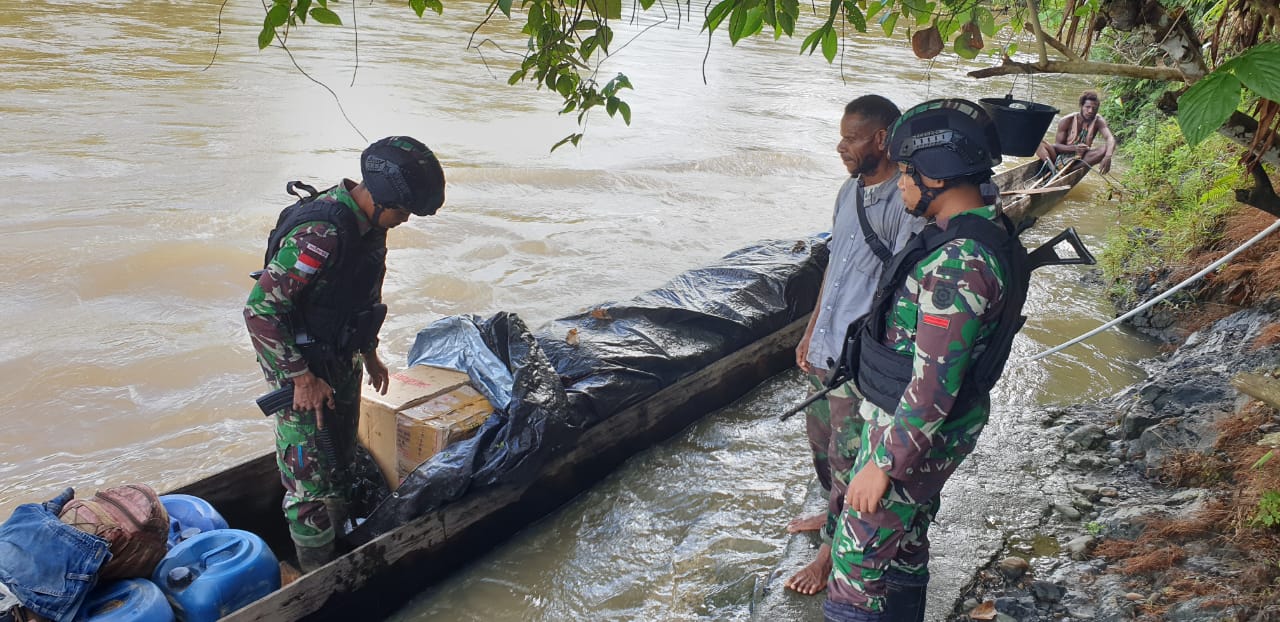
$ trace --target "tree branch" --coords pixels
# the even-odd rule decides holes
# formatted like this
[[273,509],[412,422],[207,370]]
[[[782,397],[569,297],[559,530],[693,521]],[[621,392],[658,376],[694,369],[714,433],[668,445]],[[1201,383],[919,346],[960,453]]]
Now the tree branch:
[[975,78],[985,78],[1004,75],[1054,73],[1084,75],[1107,75],[1141,79],[1148,79],[1175,82],[1183,82],[1182,72],[1172,68],[1145,67],[1133,65],[1066,60],[1050,60],[1043,63],[1023,63],[1005,57],[1001,65],[972,71],[966,75]]
[[1038,2],[1035,0],[1027,0],[1027,4],[1030,11],[1030,17],[1032,21],[1033,29],[1037,39],[1041,65],[1049,63],[1045,43],[1046,35],[1043,31],[1038,14]]
[[1051,35],[1044,33],[1044,40],[1055,49],[1072,61],[1079,62],[1084,62],[1084,59],[1060,41]]

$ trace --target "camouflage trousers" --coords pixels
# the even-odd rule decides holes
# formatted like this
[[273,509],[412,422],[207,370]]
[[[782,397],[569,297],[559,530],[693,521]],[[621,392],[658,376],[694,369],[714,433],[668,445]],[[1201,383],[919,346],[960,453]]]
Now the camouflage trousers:
[[[928,580],[929,543],[928,530],[940,507],[940,493],[946,481],[971,451],[979,428],[953,438],[944,434],[939,440],[943,446],[930,453],[928,458],[916,471],[916,477],[906,483],[891,479],[889,488],[875,512],[865,514],[850,510],[843,512],[832,546],[833,567],[828,586],[828,606],[871,612],[884,612],[889,582],[910,585],[920,585]],[[856,473],[871,459],[870,451],[860,451],[851,472]],[[871,447],[870,425],[863,425],[862,447]]]
[[[813,464],[822,488],[828,495],[828,515],[820,536],[824,542],[831,542],[838,525],[852,467],[861,443],[862,420],[857,411],[861,400],[850,382],[828,392],[826,399],[814,402],[806,411],[806,431],[813,459]],[[822,379],[826,372],[808,375],[809,382],[816,391],[824,388]]]
[[328,380],[335,392],[336,407],[325,412],[324,421],[331,442],[336,463],[327,456],[320,443],[320,434],[314,412],[285,409],[276,415],[275,442],[277,463],[285,490],[282,506],[293,541],[301,546],[320,547],[334,540],[335,534],[325,503],[326,499],[349,499],[350,487],[346,476],[354,460],[362,374],[360,359],[356,356],[349,367],[333,370]]

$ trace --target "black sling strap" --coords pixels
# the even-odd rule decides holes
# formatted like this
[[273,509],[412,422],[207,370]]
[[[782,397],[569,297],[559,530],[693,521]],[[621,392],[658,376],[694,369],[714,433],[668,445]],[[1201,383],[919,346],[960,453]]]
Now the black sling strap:
[[870,249],[882,262],[887,264],[893,255],[872,228],[867,218],[864,200],[864,188],[861,176],[856,179],[856,211],[861,229],[864,235],[864,240]]

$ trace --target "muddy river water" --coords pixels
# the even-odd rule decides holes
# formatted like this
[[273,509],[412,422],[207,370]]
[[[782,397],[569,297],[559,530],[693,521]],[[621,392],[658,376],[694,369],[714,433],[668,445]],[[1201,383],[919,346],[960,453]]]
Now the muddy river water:
[[[240,313],[265,238],[293,178],[325,186],[358,174],[357,155],[367,142],[390,133],[416,135],[440,154],[449,178],[448,203],[438,217],[414,220],[391,233],[383,359],[401,365],[416,331],[446,314],[517,312],[532,326],[606,300],[624,299],[758,239],[802,237],[825,229],[844,170],[835,152],[841,107],[856,95],[879,92],[905,107],[931,97],[1001,95],[1010,82],[979,83],[963,76],[966,65],[917,61],[903,43],[872,37],[846,40],[843,68],[797,53],[799,40],[707,41],[686,19],[620,25],[615,53],[599,75],[628,74],[633,124],[593,113],[582,146],[549,152],[550,146],[577,128],[547,92],[505,85],[519,58],[509,54],[517,27],[497,22],[489,34],[499,45],[465,48],[486,4],[465,0],[419,22],[407,8],[359,3],[358,63],[350,29],[303,28],[289,40],[299,70],[280,49],[256,50],[261,7],[247,2],[222,3],[127,0],[0,2],[1,149],[0,340],[0,514],[71,484],[84,492],[134,480],[166,490],[266,452],[272,429],[251,402],[263,389]],[[804,394],[796,372],[772,379],[739,402],[634,459],[600,485],[407,606],[398,620],[728,619],[812,619],[817,599],[787,597],[772,577],[807,555],[808,542],[786,537],[781,525],[814,501],[801,422],[777,423],[774,414]],[[1140,339],[1113,331],[1042,362],[1012,366],[996,395],[997,410],[976,457],[956,478],[966,494],[946,497],[936,569],[939,598],[1018,509],[999,479],[1001,451],[1041,405],[1109,394],[1142,376],[1136,361],[1153,353]],[[1038,353],[1111,317],[1098,288],[1082,285],[1078,268],[1046,270],[1034,283],[1016,356]],[[1028,236],[1040,240],[1071,224],[1095,247],[1115,215],[1103,182],[1090,178]],[[1039,80],[1033,96],[1070,110],[1083,82]],[[998,507],[979,492],[1000,492]]]

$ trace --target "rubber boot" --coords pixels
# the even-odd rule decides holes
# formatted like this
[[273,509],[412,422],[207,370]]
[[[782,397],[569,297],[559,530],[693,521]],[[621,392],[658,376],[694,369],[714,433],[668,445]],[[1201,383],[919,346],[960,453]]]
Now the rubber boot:
[[889,622],[923,622],[926,610],[928,577],[919,577],[890,571],[885,574],[885,581],[888,589],[885,607]]
[[323,566],[335,558],[335,542],[331,540],[327,543],[315,546],[303,546],[295,541],[295,549],[300,569],[304,574],[309,573]]

